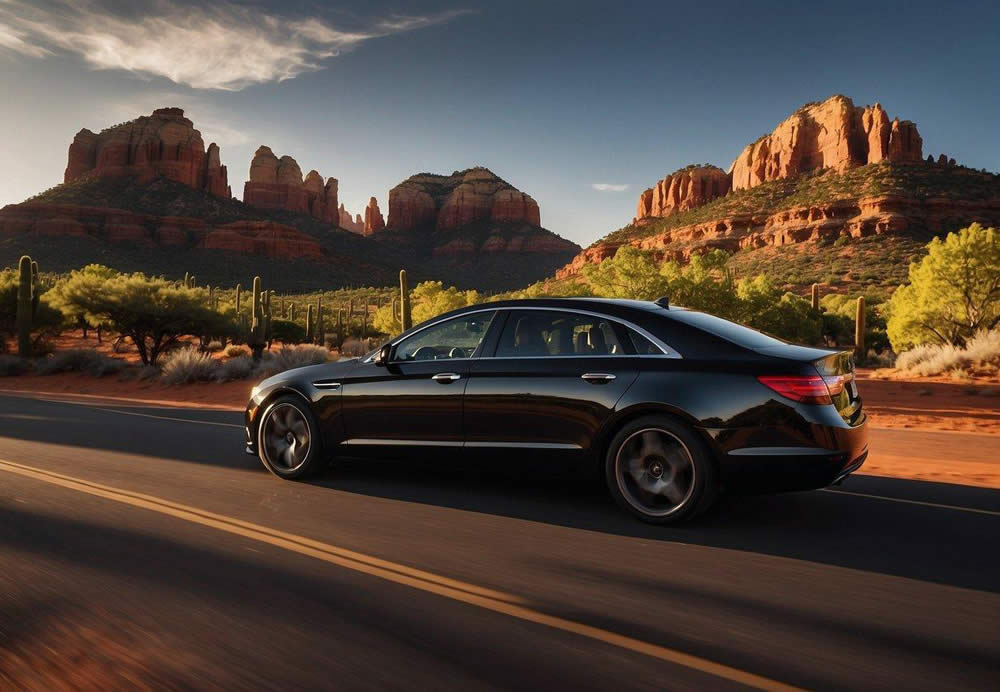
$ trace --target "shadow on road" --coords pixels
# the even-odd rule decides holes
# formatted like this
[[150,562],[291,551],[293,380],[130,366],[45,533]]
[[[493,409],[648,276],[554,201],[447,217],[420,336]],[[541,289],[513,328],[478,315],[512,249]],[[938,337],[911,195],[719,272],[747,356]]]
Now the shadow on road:
[[[574,474],[534,473],[523,470],[486,471],[437,463],[346,460],[310,484],[357,494],[445,507],[650,540],[671,541],[768,554],[1000,593],[1000,557],[991,547],[1000,528],[1000,517],[823,491],[724,498],[715,510],[693,523],[676,528],[646,525],[628,516],[614,504],[599,481]],[[1000,491],[918,481],[859,476],[848,479],[840,490],[974,507],[996,507],[1000,501]]]

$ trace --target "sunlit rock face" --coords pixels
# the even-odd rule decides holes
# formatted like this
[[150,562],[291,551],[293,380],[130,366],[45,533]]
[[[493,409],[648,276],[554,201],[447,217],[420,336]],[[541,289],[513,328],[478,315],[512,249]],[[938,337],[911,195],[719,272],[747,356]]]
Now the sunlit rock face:
[[64,182],[68,183],[92,176],[103,177],[133,177],[141,183],[147,183],[158,177],[164,177],[194,188],[205,190],[217,196],[227,198],[231,197],[226,167],[221,164],[219,148],[214,142],[206,149],[200,133],[180,108],[161,108],[153,111],[151,115],[110,127],[96,134],[86,128],[78,132],[69,148],[67,165],[64,175]]

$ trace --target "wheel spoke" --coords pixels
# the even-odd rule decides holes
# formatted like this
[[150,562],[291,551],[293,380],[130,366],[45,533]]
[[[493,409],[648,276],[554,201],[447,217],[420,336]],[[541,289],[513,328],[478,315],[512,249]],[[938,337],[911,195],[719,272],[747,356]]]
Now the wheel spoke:
[[656,431],[650,430],[642,433],[642,441],[641,456],[646,457],[653,455],[665,456],[665,452],[660,434]]
[[680,438],[662,429],[650,428],[635,433],[626,440],[619,449],[617,465],[618,485],[628,503],[642,512],[654,516],[665,516],[685,505],[692,495],[695,469],[690,453]]
[[663,486],[660,490],[660,494],[666,496],[668,500],[676,506],[684,500],[685,493],[678,485],[676,481],[671,481],[663,484]]

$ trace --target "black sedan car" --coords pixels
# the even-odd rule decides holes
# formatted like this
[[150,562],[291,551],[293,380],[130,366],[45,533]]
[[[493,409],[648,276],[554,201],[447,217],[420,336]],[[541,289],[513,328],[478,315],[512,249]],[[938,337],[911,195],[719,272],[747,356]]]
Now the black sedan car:
[[692,518],[710,506],[721,491],[768,492],[818,488],[837,483],[862,465],[867,455],[867,421],[858,392],[851,353],[796,346],[711,315],[656,302],[591,299],[534,299],[497,302],[459,309],[414,327],[364,358],[297,369],[269,378],[255,388],[245,416],[248,453],[256,454],[274,475],[293,480],[325,469],[331,458],[344,457],[459,454],[472,461],[501,465],[515,458],[520,463],[599,470],[617,503],[642,520],[665,524]]

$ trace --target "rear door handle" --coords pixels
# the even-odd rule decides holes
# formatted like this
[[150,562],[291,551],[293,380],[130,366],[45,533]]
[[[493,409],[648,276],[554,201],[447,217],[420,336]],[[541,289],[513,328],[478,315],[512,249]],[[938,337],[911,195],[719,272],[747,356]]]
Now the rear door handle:
[[607,373],[584,373],[581,378],[593,384],[597,384],[609,382],[616,379],[616,375]]
[[460,379],[461,375],[454,373],[440,373],[432,376],[433,380],[443,383],[449,383]]

